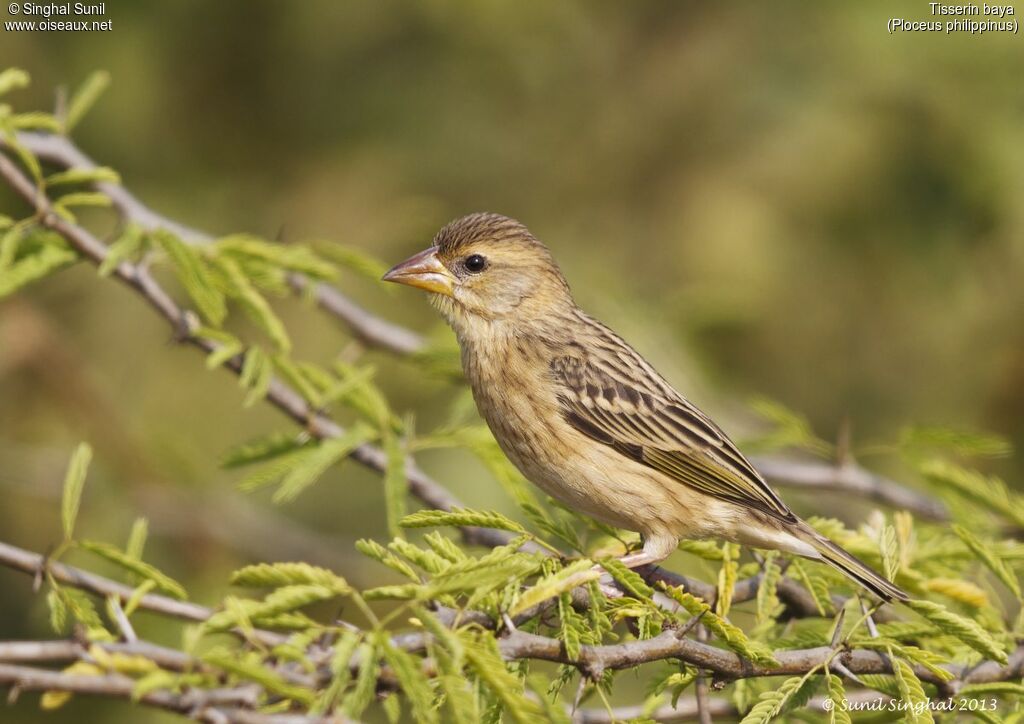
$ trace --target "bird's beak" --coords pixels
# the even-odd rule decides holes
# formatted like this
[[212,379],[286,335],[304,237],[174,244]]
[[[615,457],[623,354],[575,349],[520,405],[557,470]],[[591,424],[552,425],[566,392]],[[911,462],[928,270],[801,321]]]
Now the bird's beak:
[[411,286],[447,296],[452,296],[454,289],[455,278],[437,257],[437,246],[432,246],[395,266],[382,277],[383,280]]

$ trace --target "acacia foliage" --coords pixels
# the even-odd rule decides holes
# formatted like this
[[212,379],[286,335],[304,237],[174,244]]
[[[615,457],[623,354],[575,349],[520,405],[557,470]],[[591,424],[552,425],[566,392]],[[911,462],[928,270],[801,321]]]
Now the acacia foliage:
[[[300,359],[272,300],[294,292],[288,275],[329,282],[348,272],[378,277],[383,266],[361,253],[327,244],[281,244],[240,232],[199,244],[164,227],[143,228],[126,219],[96,273],[106,278],[124,261],[167,269],[192,313],[188,334],[209,342],[208,369],[236,363],[246,408],[265,398],[275,378],[291,386],[309,405],[346,425],[339,436],[320,439],[304,431],[278,430],[227,451],[222,466],[242,471],[241,492],[275,485],[274,501],[283,505],[308,492],[329,468],[342,464],[361,446],[378,444],[386,458],[383,489],[389,531],[383,540],[359,540],[357,550],[380,565],[380,585],[360,592],[339,573],[300,562],[254,564],[235,572],[210,619],[182,629],[181,650],[202,664],[186,671],[166,669],[146,657],[112,657],[97,646],[122,636],[116,609],[45,573],[46,599],[54,632],[63,635],[75,628],[92,645],[92,661],[74,663],[67,671],[88,677],[118,672],[134,678],[137,698],[151,692],[256,684],[265,711],[360,717],[377,707],[393,722],[405,715],[419,721],[565,721],[578,694],[600,707],[640,700],[645,715],[693,694],[700,672],[682,657],[659,657],[622,670],[596,666],[588,646],[626,646],[672,631],[705,631],[711,645],[729,650],[770,675],[722,679],[721,691],[746,723],[797,715],[816,694],[834,702],[833,721],[849,720],[839,703],[854,689],[869,688],[903,702],[922,721],[932,718],[922,702],[945,695],[951,665],[971,666],[987,659],[1005,663],[1024,635],[1020,578],[1024,562],[1024,499],[1003,482],[963,466],[966,459],[1008,452],[998,438],[908,427],[895,440],[871,445],[897,460],[908,479],[950,504],[954,526],[917,521],[908,512],[876,513],[854,528],[834,519],[810,518],[810,524],[892,578],[915,598],[874,630],[851,583],[828,567],[774,553],[753,555],[729,543],[683,542],[678,563],[688,573],[712,582],[716,595],[708,602],[679,586],[645,579],[612,559],[637,544],[636,536],[596,523],[539,496],[508,463],[485,428],[467,419],[463,395],[456,395],[448,424],[423,433],[391,405],[369,362]],[[98,74],[73,96],[63,117],[0,106],[0,130],[10,152],[59,216],[75,224],[81,208],[111,206],[101,184],[119,183],[113,169],[45,171],[16,135],[26,129],[67,134],[95,102],[107,81]],[[115,567],[137,593],[121,607],[130,622],[150,591],[186,601],[186,588],[145,560],[146,522],[139,519],[122,543],[82,539],[75,524],[81,505],[89,505],[86,480],[92,450],[84,443],[71,455],[60,513],[65,539],[50,557],[87,556]],[[478,457],[508,494],[517,515],[468,509],[409,511],[406,462],[409,455],[440,447],[458,447]],[[82,261],[81,253],[37,216],[0,215],[0,298]],[[750,446],[830,457],[836,453],[800,416],[773,402],[755,403],[768,431]],[[999,711],[975,714],[1010,721],[1023,719],[1020,680],[960,688],[958,695],[996,698]],[[512,630],[558,639],[563,663],[541,661],[501,648]],[[850,648],[877,651],[891,661],[891,673],[849,677],[834,663]],[[831,646],[835,656],[780,681],[769,674],[785,652]],[[450,342],[408,357],[411,371],[457,378]],[[784,576],[813,601],[816,615],[794,616],[778,590]],[[482,549],[459,542],[459,529],[490,528],[508,533],[505,544]],[[0,96],[26,85],[27,73],[11,69],[0,74]],[[52,692],[42,699],[47,707],[69,706],[67,694]],[[735,596],[737,583],[756,577],[753,595]],[[615,586],[602,585],[594,564],[601,563]],[[280,633],[269,645],[260,632]]]

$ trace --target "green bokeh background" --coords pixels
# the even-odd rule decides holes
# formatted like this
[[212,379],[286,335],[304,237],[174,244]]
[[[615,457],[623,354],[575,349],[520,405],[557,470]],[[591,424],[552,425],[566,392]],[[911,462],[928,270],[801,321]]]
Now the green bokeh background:
[[[747,400],[764,394],[806,414],[825,438],[850,421],[855,443],[892,438],[908,422],[996,432],[1024,446],[1024,39],[1010,35],[887,34],[890,14],[926,20],[927,2],[811,3],[394,1],[120,0],[106,2],[111,33],[0,33],[0,65],[30,70],[34,85],[6,99],[20,110],[52,107],[54,88],[79,84],[93,68],[109,69],[114,83],[75,135],[79,144],[154,208],[185,223],[217,233],[246,231],[293,240],[330,239],[393,262],[422,247],[447,219],[478,209],[520,217],[552,248],[582,305],[617,328],[685,392],[740,437],[753,428]],[[79,439],[97,448],[80,522],[85,536],[122,541],[137,514],[151,518],[149,556],[207,604],[220,599],[227,571],[250,560],[302,557],[343,570],[359,586],[378,580],[379,571],[351,549],[356,537],[386,535],[378,478],[353,465],[343,466],[288,508],[237,492],[217,461],[231,444],[288,425],[267,408],[241,409],[242,393],[224,372],[207,372],[194,352],[171,345],[165,325],[127,291],[81,265],[0,304],[0,539],[41,552],[59,540],[58,496],[65,459]],[[456,388],[371,351],[392,402],[426,430],[443,419]],[[425,332],[447,335],[420,295],[347,275],[343,289],[382,315]],[[0,570],[0,639],[47,636],[45,608],[23,576]],[[474,507],[511,509],[498,487],[466,454],[423,455],[422,464]],[[281,306],[302,357],[319,360],[353,352],[346,332],[298,301]],[[2,721],[163,721],[166,717],[117,705],[77,702],[66,712],[43,718],[27,695],[23,703],[0,711]],[[812,500],[789,494],[799,510],[849,516],[846,501],[830,494]],[[1024,465],[1011,458],[986,465],[1019,487]],[[176,633],[148,618],[145,633],[173,643]],[[6,190],[0,190],[0,211],[22,211]]]

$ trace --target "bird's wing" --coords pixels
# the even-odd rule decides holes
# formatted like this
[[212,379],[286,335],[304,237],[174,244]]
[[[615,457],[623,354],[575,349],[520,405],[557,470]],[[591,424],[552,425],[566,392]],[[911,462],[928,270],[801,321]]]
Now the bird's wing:
[[600,346],[586,355],[556,356],[549,365],[556,384],[563,417],[578,430],[624,455],[705,494],[759,510],[786,521],[795,520],[794,515],[721,430],[701,411],[676,392],[630,347],[607,330],[603,330]]

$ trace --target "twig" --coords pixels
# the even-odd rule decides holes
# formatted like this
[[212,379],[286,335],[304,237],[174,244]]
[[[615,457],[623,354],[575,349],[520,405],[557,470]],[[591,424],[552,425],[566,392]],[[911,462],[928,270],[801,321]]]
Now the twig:
[[[47,571],[58,581],[96,594],[103,597],[113,597],[123,603],[129,600],[135,592],[132,588],[103,577],[62,563],[49,561],[43,556],[0,542],[0,565],[15,569],[34,576],[41,570]],[[158,594],[148,593],[139,600],[139,607],[176,618],[199,622],[207,620],[213,613],[210,609],[193,603],[180,601]]]
[[[259,703],[259,688],[254,686],[240,686],[232,688],[212,689],[193,689],[181,694],[164,691],[151,692],[138,699],[139,703],[185,715],[212,724],[227,722],[231,724],[327,724],[341,719],[289,714],[262,714],[252,711]],[[118,673],[98,676],[76,675],[32,667],[0,663],[0,686],[11,686],[23,691],[59,691],[76,694],[132,700],[136,681]]]

